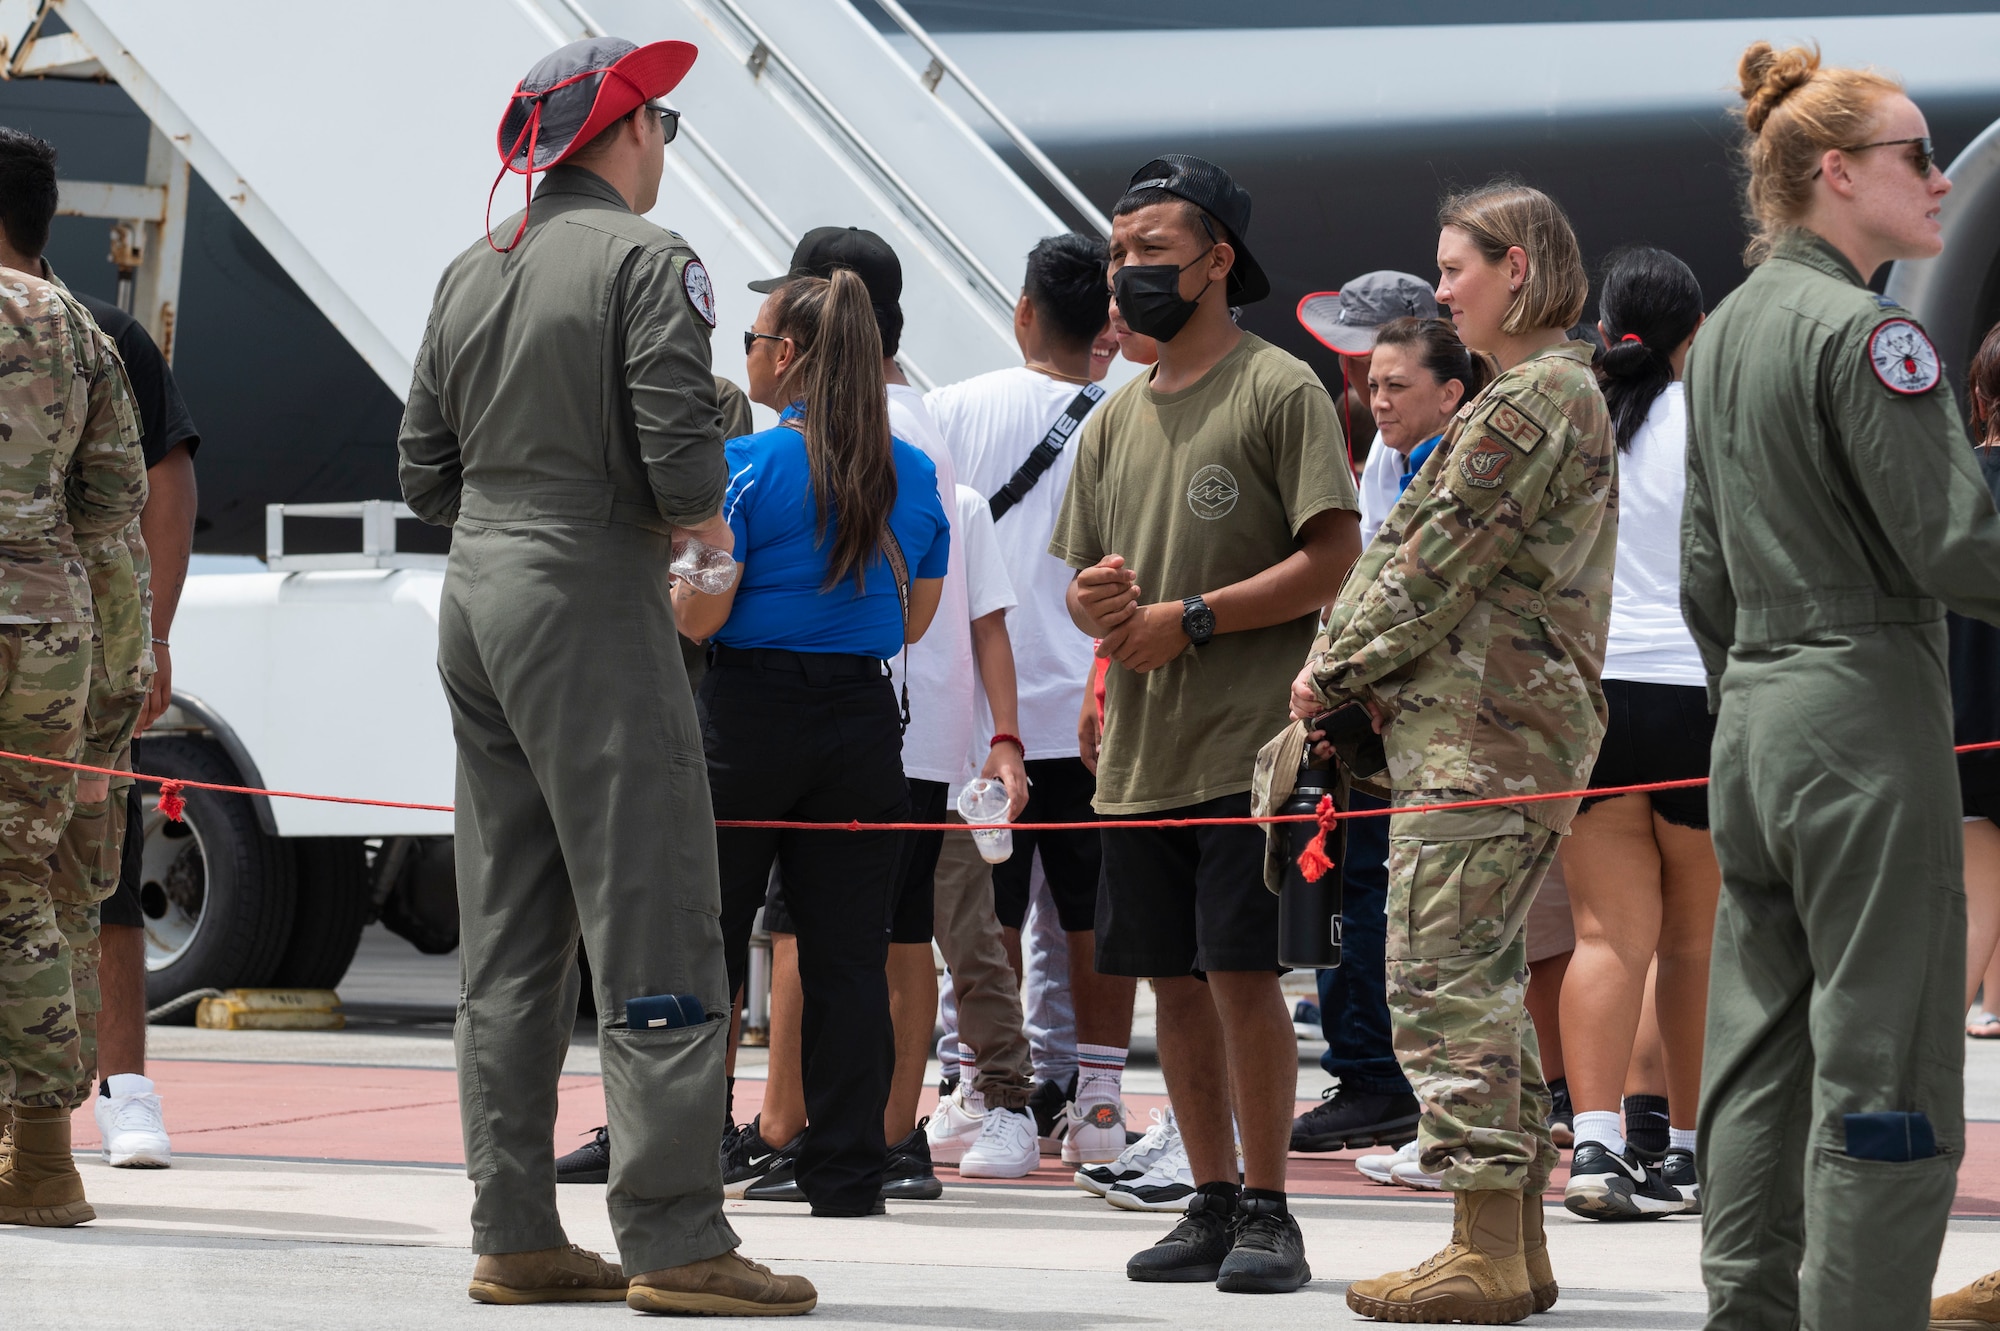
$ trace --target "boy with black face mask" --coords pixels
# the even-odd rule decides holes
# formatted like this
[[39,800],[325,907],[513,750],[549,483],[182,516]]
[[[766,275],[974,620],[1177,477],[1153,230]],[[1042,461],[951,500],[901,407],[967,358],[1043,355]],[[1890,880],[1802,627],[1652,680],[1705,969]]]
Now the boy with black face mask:
[[[1333,400],[1306,364],[1233,324],[1230,309],[1268,296],[1269,283],[1244,244],[1251,199],[1220,167],[1176,154],[1141,167],[1116,209],[1109,267],[1120,312],[1134,331],[1159,339],[1159,362],[1150,376],[1121,388],[1087,420],[1050,551],[1079,570],[1066,596],[1072,617],[1111,660],[1095,807],[1101,815],[1145,820],[1248,816],[1256,749],[1287,721],[1283,696],[1317,619],[1359,551],[1357,497]],[[1161,1061],[1189,1157],[1188,1216],[1168,1237],[1127,1263],[1135,1281],[1215,1281],[1225,1292],[1293,1291],[1310,1278],[1298,1227],[1286,1208],[1285,1169],[1296,1080],[1296,1041],[1278,985],[1277,900],[1262,885],[1263,833],[1255,826],[1106,830],[1096,960],[1100,971],[1155,980]],[[1240,1131],[1244,1186],[1239,1189],[1231,1117]]]

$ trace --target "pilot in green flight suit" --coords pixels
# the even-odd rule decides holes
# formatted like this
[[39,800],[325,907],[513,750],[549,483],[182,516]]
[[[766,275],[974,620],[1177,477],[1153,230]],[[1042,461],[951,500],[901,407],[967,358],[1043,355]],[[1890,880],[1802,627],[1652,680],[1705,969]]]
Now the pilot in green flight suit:
[[1941,247],[1934,211],[1950,186],[1933,165],[1923,116],[1894,83],[1873,73],[1819,68],[1816,55],[1758,44],[1742,60],[1759,267],[1707,320],[1687,360],[1688,482],[1683,531],[1683,611],[1703,654],[1717,718],[1711,805],[1723,886],[1713,955],[1698,1146],[1710,1328],[1922,1329],[1964,1142],[1961,1013],[1966,938],[1959,815],[1944,609],[2000,623],[2000,526],[1931,341],[1910,314],[1865,285],[1883,261],[1932,257]]

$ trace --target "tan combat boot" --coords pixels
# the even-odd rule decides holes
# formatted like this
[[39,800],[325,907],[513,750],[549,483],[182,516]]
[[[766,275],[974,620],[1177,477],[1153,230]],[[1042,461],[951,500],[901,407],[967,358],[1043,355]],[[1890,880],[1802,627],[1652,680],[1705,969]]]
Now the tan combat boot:
[[1522,1248],[1533,1299],[1533,1312],[1542,1313],[1554,1306],[1559,1297],[1559,1288],[1553,1272],[1547,1248],[1543,1199],[1541,1193],[1523,1193]]
[[816,1306],[817,1294],[813,1285],[803,1277],[778,1275],[733,1251],[687,1265],[644,1273],[634,1277],[626,1300],[629,1307],[642,1312],[742,1316],[781,1316],[808,1313]]
[[1522,1320],[1533,1312],[1535,1301],[1522,1248],[1523,1203],[1520,1191],[1483,1190],[1454,1193],[1454,1227],[1452,1241],[1440,1252],[1411,1270],[1353,1283],[1346,1297],[1351,1310],[1373,1319],[1403,1323],[1442,1323],[1505,1324]]
[[617,1264],[607,1262],[597,1254],[573,1245],[526,1252],[478,1255],[474,1275],[468,1289],[469,1298],[483,1303],[512,1305],[557,1302],[617,1302],[625,1299],[628,1281]]
[[69,1109],[17,1106],[13,1110],[12,1147],[4,1161],[0,1161],[0,1223],[47,1227],[68,1227],[95,1219],[95,1212],[85,1198],[84,1187],[72,1154],[70,1113]]
[[1989,1331],[2000,1326],[2000,1270],[1982,1277],[1965,1288],[1932,1300],[1929,1331]]

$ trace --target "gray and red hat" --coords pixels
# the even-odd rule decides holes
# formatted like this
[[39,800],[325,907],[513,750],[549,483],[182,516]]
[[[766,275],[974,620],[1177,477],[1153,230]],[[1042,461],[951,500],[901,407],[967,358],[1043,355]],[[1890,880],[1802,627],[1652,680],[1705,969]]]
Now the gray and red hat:
[[[533,66],[511,95],[495,138],[502,168],[493,188],[510,171],[527,177],[560,164],[614,122],[679,85],[699,54],[695,45],[680,41],[660,41],[641,46],[623,39],[609,36],[585,39],[560,47]],[[506,250],[518,243],[528,224],[525,216]]]

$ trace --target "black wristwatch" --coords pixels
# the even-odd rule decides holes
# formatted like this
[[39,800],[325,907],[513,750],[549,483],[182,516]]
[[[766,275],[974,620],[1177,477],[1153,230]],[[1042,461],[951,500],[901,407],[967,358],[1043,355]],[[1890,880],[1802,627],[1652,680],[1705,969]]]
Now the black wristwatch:
[[1184,598],[1181,627],[1193,646],[1204,646],[1211,640],[1215,631],[1215,616],[1201,595]]

